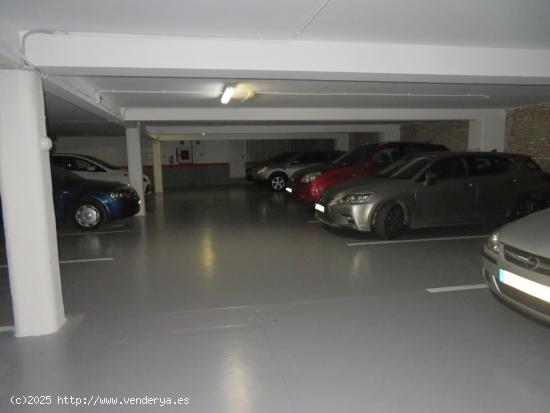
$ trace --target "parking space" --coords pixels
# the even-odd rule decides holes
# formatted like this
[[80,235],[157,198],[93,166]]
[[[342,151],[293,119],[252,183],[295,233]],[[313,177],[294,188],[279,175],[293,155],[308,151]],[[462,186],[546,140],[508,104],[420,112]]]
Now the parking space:
[[[478,411],[490,412],[545,411],[548,400],[546,373],[550,367],[549,330],[496,302],[487,289],[475,289],[481,282],[480,252],[492,228],[480,226],[410,231],[401,239],[379,244],[372,236],[332,230],[316,222],[311,206],[251,184],[172,191],[147,198],[148,217],[137,217],[102,232],[85,233],[61,227],[59,246],[61,260],[99,259],[61,265],[64,301],[69,321],[60,333],[43,339],[14,340],[0,330],[0,400],[10,393],[67,392],[94,394],[154,394],[190,396],[194,411],[280,412],[364,411],[451,412]],[[6,315],[8,298],[6,269],[1,269],[2,317]]]

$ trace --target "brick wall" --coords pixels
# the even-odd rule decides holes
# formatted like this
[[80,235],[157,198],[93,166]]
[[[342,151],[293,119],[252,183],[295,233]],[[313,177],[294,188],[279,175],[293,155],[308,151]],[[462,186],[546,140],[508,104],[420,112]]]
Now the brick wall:
[[550,104],[540,104],[510,109],[506,111],[505,151],[519,153],[530,155],[539,162],[544,169],[550,170]]
[[430,142],[436,144],[443,144],[451,150],[458,151],[463,151],[467,150],[468,145],[469,125],[469,121],[424,121],[422,122],[415,122],[405,123],[401,125],[401,140],[404,141]]

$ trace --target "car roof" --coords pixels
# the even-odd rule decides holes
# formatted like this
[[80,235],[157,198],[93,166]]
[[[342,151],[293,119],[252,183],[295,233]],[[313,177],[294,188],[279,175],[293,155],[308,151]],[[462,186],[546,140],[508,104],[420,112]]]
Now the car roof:
[[520,154],[503,152],[485,151],[438,151],[436,152],[430,152],[422,153],[413,156],[435,156],[439,158],[451,157],[458,156],[465,156],[469,157],[474,156],[490,156],[516,158],[520,158],[527,159],[531,156]]
[[380,142],[366,143],[359,146],[398,146],[415,145],[422,146],[441,147],[445,147],[445,145],[437,143],[429,142],[407,141],[388,141],[384,142]]
[[71,156],[80,157],[88,159],[91,159],[87,156],[82,154],[70,153],[55,153],[51,155],[53,156],[51,157],[60,156]]

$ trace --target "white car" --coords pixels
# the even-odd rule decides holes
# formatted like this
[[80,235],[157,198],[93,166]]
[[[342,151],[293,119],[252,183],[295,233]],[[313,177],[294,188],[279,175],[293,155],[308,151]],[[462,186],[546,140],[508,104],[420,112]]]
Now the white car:
[[[52,155],[52,163],[57,165],[86,179],[119,182],[129,184],[128,172],[95,157],[86,155],[63,153],[57,153]],[[145,195],[151,193],[151,183],[149,177],[143,174],[143,187]]]

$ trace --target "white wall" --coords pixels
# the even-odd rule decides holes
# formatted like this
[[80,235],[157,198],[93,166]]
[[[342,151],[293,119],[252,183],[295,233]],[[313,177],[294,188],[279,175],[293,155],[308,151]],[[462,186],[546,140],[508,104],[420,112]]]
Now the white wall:
[[126,140],[125,136],[111,136],[107,137],[60,137],[56,139],[56,153],[64,152],[75,153],[93,156],[118,166],[127,166]]
[[199,140],[197,141],[193,141],[193,158],[195,164],[222,163],[229,163],[229,141],[220,141],[216,140],[212,141],[206,140]]
[[[193,135],[193,139],[186,139],[162,140],[161,145],[161,157],[163,165],[169,165],[171,156],[175,164],[181,164],[192,163],[197,164],[230,163],[230,142],[236,140],[237,136],[229,134],[227,135],[208,135],[204,137]],[[125,136],[113,136],[103,137],[58,137],[56,144],[56,152],[65,152],[83,154],[97,157],[115,165],[123,167],[128,166]],[[246,139],[260,140],[267,139],[279,139],[283,140],[311,138],[318,139],[335,139],[337,149],[347,150],[349,146],[348,133],[319,133],[315,134],[299,133],[278,133],[276,134],[262,134],[246,135]],[[142,140],[142,147],[143,165],[148,166],[153,165],[151,139],[144,136]],[[190,160],[184,161],[176,158],[176,152],[183,150],[190,150]]]

